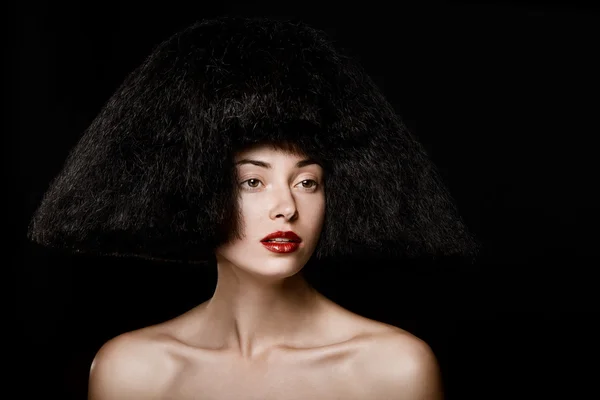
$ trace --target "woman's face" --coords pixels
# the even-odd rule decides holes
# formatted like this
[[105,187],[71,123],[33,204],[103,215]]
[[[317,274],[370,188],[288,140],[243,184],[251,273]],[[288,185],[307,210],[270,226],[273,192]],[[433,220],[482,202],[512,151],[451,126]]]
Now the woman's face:
[[[242,239],[236,239],[217,248],[216,255],[219,263],[228,263],[251,274],[268,278],[282,279],[293,275],[300,271],[313,254],[321,232],[325,210],[325,197],[323,183],[323,172],[322,167],[303,156],[265,146],[259,146],[240,152],[235,157],[240,195],[238,200],[242,218],[241,223]],[[276,232],[292,232],[300,238],[300,242],[264,242],[265,237]]]

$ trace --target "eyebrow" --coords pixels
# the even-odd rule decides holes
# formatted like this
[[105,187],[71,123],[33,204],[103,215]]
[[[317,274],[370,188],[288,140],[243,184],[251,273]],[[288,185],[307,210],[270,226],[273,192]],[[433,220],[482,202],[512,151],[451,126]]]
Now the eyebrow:
[[[248,159],[243,159],[235,163],[238,165],[250,164],[258,166],[265,168],[270,169],[272,168],[271,164],[268,163],[263,161]],[[295,167],[297,168],[301,168],[306,166],[315,164],[320,165],[320,163],[313,159],[305,159],[296,163]]]

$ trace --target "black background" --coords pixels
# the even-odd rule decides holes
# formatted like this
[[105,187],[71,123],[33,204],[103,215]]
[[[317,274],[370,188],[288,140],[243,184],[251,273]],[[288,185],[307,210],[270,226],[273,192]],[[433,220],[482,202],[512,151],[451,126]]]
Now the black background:
[[14,375],[17,398],[52,397],[84,400],[90,361],[103,342],[121,333],[168,319],[209,298],[214,287],[215,271],[187,265],[165,265],[143,261],[67,256],[29,243],[25,236],[28,221],[52,178],[58,173],[69,151],[122,80],[161,41],[197,19],[229,14],[287,16],[301,19],[325,31],[362,63],[437,163],[469,227],[486,245],[477,264],[383,265],[342,265],[320,277],[319,287],[327,295],[355,312],[403,327],[428,341],[440,360],[448,399],[527,398],[592,396],[598,361],[596,271],[598,262],[597,229],[597,160],[600,12],[584,4],[537,2],[364,2],[339,6],[325,2],[258,5],[169,1],[163,4],[87,2],[79,4],[20,3],[8,11],[6,93],[9,126],[4,132],[7,231],[11,268],[11,316],[6,327],[6,353],[16,357],[4,362]]

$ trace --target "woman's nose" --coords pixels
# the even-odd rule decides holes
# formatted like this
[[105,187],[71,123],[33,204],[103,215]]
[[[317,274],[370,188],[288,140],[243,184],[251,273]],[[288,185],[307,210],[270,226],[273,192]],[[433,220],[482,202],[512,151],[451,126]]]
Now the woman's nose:
[[270,211],[270,215],[271,219],[281,218],[282,216],[286,220],[291,220],[295,218],[297,214],[297,210],[296,206],[295,201],[289,189],[281,189],[279,190],[275,190],[273,196],[273,204]]

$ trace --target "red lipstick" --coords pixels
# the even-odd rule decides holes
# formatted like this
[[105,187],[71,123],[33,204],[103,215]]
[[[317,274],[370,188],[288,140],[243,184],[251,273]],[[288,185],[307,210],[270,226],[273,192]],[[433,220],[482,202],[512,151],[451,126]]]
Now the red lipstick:
[[278,231],[270,234],[265,237],[261,240],[261,244],[271,251],[277,253],[290,253],[296,251],[300,247],[301,239],[298,235],[291,231],[281,232],[283,231]]

